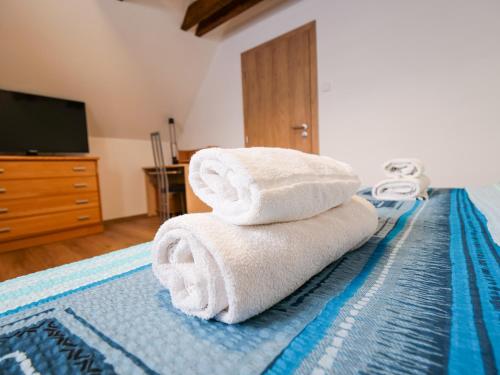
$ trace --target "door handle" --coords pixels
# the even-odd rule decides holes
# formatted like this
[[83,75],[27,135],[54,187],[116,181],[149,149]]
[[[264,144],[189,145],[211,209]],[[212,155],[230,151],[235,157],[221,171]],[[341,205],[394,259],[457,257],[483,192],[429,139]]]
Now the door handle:
[[6,191],[6,188],[4,188],[0,187],[0,193],[6,193],[7,189]]
[[89,200],[87,199],[77,199],[75,202],[75,204],[80,205],[89,203]]
[[304,123],[303,124],[295,126],[290,127],[295,130],[300,130],[307,131],[308,127],[309,128],[308,124]]
[[6,171],[5,170],[4,168],[0,168],[0,174],[2,174]]
[[7,213],[8,213],[9,209],[8,211],[8,208],[0,208],[0,214]]
[[88,185],[85,183],[75,183],[74,186],[76,188],[86,188]]
[[79,221],[85,221],[90,219],[90,216],[86,215],[82,215],[84,216],[80,216],[76,219]]
[[79,172],[84,172],[86,171],[86,167],[82,166],[76,166],[72,168],[74,170],[72,171]]
[[4,228],[0,228],[0,233],[8,233],[12,230],[11,229],[10,227],[2,227]]

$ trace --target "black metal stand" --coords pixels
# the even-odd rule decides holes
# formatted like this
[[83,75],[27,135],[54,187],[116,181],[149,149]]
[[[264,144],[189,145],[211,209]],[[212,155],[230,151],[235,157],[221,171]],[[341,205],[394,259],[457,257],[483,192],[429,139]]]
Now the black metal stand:
[[168,196],[169,190],[169,186],[167,172],[165,165],[164,157],[161,140],[160,133],[158,132],[152,132],[151,135],[151,140],[154,160],[156,172],[157,184],[157,191],[159,215],[162,223],[170,217],[170,210]]

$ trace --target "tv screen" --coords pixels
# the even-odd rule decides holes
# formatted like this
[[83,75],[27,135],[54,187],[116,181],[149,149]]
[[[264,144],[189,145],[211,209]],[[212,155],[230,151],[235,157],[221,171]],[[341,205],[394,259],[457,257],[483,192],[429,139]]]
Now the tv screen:
[[0,153],[56,154],[65,153],[88,153],[88,143],[85,108],[85,103],[81,102],[54,98],[10,91],[0,90]]

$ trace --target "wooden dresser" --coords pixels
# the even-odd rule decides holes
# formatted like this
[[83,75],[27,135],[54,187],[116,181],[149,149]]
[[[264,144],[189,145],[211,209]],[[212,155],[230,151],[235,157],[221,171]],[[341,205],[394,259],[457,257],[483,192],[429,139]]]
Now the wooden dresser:
[[0,252],[8,251],[96,233],[103,231],[97,166],[97,157],[76,157],[0,156]]

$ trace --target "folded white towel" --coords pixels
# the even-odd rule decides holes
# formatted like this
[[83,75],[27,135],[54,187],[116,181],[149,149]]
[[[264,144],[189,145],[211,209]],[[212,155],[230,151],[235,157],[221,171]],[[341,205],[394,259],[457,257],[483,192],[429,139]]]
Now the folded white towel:
[[327,157],[313,155],[290,149],[256,147],[254,148],[230,149],[210,148],[199,151],[191,158],[189,180],[194,192],[206,203],[213,208],[213,212],[227,222],[241,225],[262,224],[298,220],[311,217],[349,200],[359,187],[360,182],[349,165]]
[[350,250],[359,247],[373,235],[377,225],[377,212],[367,200],[356,196],[342,205],[306,220],[266,225],[238,226],[224,222],[219,218],[209,213],[191,214],[175,217],[162,225],[155,237],[153,245],[153,271],[162,284],[170,290],[173,305],[187,314],[206,319],[214,318],[227,323],[241,322],[265,310],[290,294],[315,274]]
[[427,189],[430,183],[429,177],[423,175],[417,178],[411,177],[397,178],[384,180],[375,185],[372,189],[372,196],[377,199],[382,200],[403,200],[426,199],[428,198]]
[[423,175],[424,170],[424,166],[422,162],[418,159],[414,158],[399,158],[397,159],[392,159],[386,162],[383,166],[384,171],[388,177],[418,177]]

